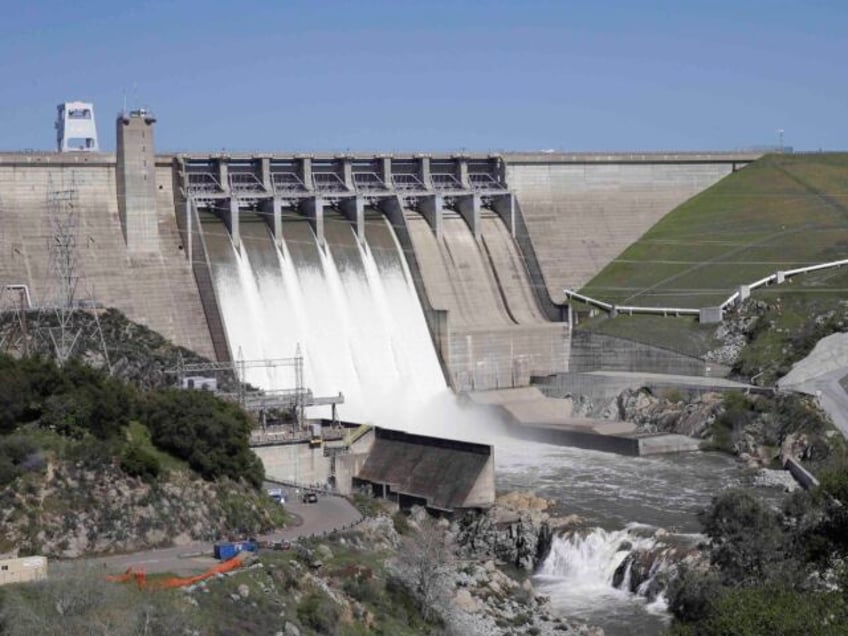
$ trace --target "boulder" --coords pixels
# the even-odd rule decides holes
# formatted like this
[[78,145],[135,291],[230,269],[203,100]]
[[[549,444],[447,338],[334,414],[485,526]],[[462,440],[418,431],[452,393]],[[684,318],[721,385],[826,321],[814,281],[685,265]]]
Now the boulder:
[[468,590],[463,588],[458,590],[457,591],[453,598],[453,602],[455,606],[464,611],[470,613],[475,613],[480,611],[480,606],[478,601],[472,596]]

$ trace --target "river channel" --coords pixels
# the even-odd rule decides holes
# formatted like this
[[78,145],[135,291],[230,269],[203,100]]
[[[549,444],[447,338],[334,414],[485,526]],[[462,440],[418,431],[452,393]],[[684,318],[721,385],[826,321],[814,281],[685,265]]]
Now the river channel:
[[[611,583],[613,573],[626,554],[620,549],[624,542],[637,546],[652,547],[654,529],[663,528],[679,538],[694,540],[700,528],[696,515],[717,493],[727,488],[750,484],[751,477],[737,460],[727,455],[716,453],[689,453],[636,458],[585,450],[513,440],[500,439],[495,445],[496,486],[500,493],[513,490],[530,491],[556,502],[553,514],[562,515],[577,514],[586,521],[587,531],[579,536],[555,539],[550,555],[533,579],[537,589],[549,596],[555,610],[604,628],[607,636],[634,634],[651,635],[660,633],[670,621],[663,598],[648,604],[645,598],[614,588]],[[766,498],[778,499],[779,491],[768,489],[761,491]]]

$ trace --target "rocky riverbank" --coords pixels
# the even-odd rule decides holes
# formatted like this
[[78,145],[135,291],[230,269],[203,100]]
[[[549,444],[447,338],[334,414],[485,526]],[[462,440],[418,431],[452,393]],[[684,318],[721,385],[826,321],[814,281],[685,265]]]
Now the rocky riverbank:
[[549,634],[559,633],[600,635],[604,631],[557,615],[550,606],[548,598],[536,592],[529,577],[547,556],[554,536],[580,525],[581,521],[577,516],[555,517],[546,512],[552,503],[531,493],[512,492],[499,497],[494,507],[485,513],[468,515],[446,527],[450,543],[455,546],[456,562],[445,579],[452,590],[450,620],[462,628],[456,633],[471,634],[505,634],[510,633]]

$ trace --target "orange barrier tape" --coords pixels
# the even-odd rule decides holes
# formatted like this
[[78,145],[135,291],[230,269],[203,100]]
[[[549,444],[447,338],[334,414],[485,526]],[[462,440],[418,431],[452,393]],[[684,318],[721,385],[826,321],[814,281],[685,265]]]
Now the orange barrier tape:
[[197,575],[189,577],[174,577],[149,583],[146,580],[146,573],[142,570],[134,571],[131,565],[124,574],[106,577],[106,581],[124,583],[134,578],[139,588],[156,589],[169,589],[185,587],[212,577],[218,574],[222,574],[236,569],[242,565],[242,555],[236,555],[230,559],[216,565]]

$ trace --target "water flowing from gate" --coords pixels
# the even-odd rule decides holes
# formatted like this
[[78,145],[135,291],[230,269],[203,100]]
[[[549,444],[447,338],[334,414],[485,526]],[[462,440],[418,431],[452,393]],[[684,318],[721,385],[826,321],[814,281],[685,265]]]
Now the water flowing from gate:
[[[213,278],[231,350],[245,360],[292,358],[299,348],[304,360],[304,386],[320,397],[344,393],[344,403],[338,410],[343,419],[407,428],[411,424],[403,419],[447,391],[446,386],[406,261],[391,227],[381,215],[369,215],[365,241],[360,243],[347,220],[329,214],[325,220],[325,245],[321,245],[304,219],[288,219],[283,225],[284,241],[276,245],[262,219],[241,221],[241,250],[233,245],[220,222],[207,220],[204,230]],[[293,367],[265,368],[246,368],[244,380],[267,391],[296,388]],[[311,416],[329,416],[327,407],[316,408]]]

